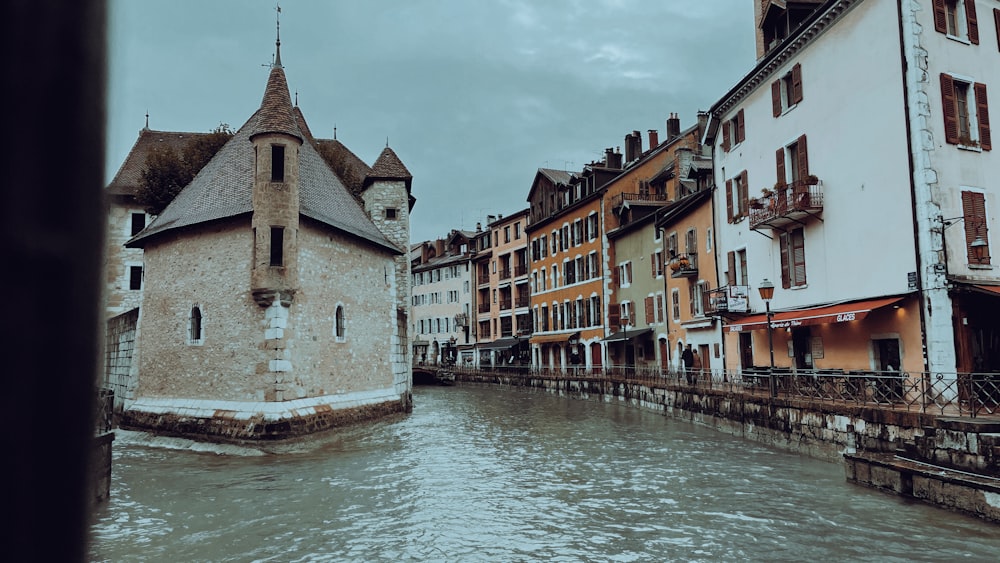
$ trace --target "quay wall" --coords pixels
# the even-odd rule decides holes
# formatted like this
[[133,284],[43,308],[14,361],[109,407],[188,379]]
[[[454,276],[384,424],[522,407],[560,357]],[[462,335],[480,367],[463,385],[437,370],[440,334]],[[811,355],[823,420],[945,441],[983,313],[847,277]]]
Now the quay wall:
[[505,375],[487,372],[455,373],[456,381],[466,384],[482,384],[529,388],[573,398],[610,402],[617,401],[710,427],[726,433],[824,460],[845,464],[845,477],[851,482],[1000,523],[1000,435],[1000,421],[958,421],[924,412],[893,410],[872,405],[857,405],[771,396],[766,393],[731,391],[684,385],[672,380],[649,382],[623,381],[599,377],[586,377]]

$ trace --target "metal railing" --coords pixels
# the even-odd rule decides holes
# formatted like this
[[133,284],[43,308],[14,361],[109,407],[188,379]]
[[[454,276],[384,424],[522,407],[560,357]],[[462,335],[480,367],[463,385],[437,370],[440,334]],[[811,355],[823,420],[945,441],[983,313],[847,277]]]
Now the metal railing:
[[742,370],[690,370],[686,372],[655,366],[631,366],[613,365],[593,368],[580,367],[554,368],[527,366],[485,368],[458,366],[456,372],[477,375],[532,379],[547,378],[645,384],[651,386],[678,386],[754,396],[772,396],[790,399],[954,416],[1000,416],[1000,373],[948,373],[821,370],[792,372],[786,369],[775,369],[772,375],[767,367]]
[[94,426],[95,436],[100,436],[111,431],[113,426],[113,419],[115,395],[114,390],[106,387],[101,387],[96,389],[96,402],[94,412]]

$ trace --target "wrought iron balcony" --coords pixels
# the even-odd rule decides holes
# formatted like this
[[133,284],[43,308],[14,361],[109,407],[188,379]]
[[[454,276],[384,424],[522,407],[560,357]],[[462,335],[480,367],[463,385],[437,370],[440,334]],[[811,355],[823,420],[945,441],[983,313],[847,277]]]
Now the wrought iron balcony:
[[509,268],[502,268],[499,272],[499,279],[502,280],[510,279],[511,277],[511,269]]
[[698,277],[698,257],[697,253],[680,253],[668,263],[672,272],[670,276],[674,278],[693,277]]
[[663,205],[669,200],[665,193],[661,194],[644,192],[642,193],[622,193],[615,195],[612,199],[612,208],[617,208],[627,201],[631,205]]
[[792,222],[800,223],[821,213],[823,209],[823,183],[819,180],[809,184],[807,180],[799,180],[777,190],[770,195],[751,202],[749,213],[750,228],[754,229],[764,227],[779,229]]

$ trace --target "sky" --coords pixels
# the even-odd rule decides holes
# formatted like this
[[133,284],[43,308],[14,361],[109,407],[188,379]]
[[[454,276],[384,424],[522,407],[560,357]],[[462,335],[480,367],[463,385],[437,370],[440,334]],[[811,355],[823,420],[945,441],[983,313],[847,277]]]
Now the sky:
[[[527,196],[538,167],[576,171],[603,157],[605,147],[622,148],[626,134],[638,129],[648,149],[648,129],[657,129],[662,140],[668,115],[678,113],[682,130],[694,124],[698,110],[708,110],[754,65],[753,0],[364,0],[285,0],[280,3],[281,58],[290,89],[315,137],[337,138],[370,166],[388,143],[413,175],[412,243],[446,237],[452,229],[473,230],[490,215],[507,215],[527,208]],[[110,0],[106,180],[113,178],[148,118],[153,130],[207,132],[224,123],[237,130],[259,107],[275,48],[276,12],[274,0]]]

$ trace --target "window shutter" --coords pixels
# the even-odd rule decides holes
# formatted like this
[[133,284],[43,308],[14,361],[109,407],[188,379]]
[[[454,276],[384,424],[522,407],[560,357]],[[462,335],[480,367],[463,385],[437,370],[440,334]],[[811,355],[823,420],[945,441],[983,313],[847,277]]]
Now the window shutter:
[[791,252],[793,271],[793,279],[795,285],[802,285],[806,283],[806,274],[804,246],[804,234],[802,229],[798,229],[791,233],[792,252]]
[[949,75],[942,73],[940,79],[942,96],[943,114],[946,142],[950,144],[959,144],[959,130],[953,79]]
[[736,266],[735,251],[729,251],[727,254],[727,265],[728,263],[727,279],[728,285],[736,285]]
[[796,104],[802,101],[803,97],[803,89],[801,71],[801,63],[796,63],[792,69],[792,83],[791,104]]
[[743,142],[745,139],[745,132],[744,111],[742,108],[737,115],[737,135],[736,143]]
[[967,22],[968,34],[970,42],[977,45],[980,43],[979,39],[978,20],[975,5],[975,0],[965,0],[965,9]]
[[998,40],[998,50],[1000,50],[1000,9],[994,8],[993,12],[997,38]]
[[621,317],[620,306],[616,303],[609,303],[608,325],[609,329],[617,331],[621,329]]
[[644,304],[645,306],[646,324],[650,325],[655,323],[655,318],[654,299],[651,295],[645,298]]
[[933,13],[935,29],[938,32],[943,33],[947,33],[946,15],[945,6],[945,0],[933,0]]
[[972,243],[977,237],[988,243],[988,236],[984,193],[964,191],[961,194],[965,224],[967,255],[970,264],[990,264],[989,247],[985,246],[982,258],[977,258]]
[[991,150],[991,137],[989,121],[987,95],[986,85],[981,83],[974,83],[974,89],[977,117],[979,129],[979,139],[980,147],[985,150]]
[[776,183],[785,183],[786,179],[785,170],[785,151],[784,146],[776,150]]
[[786,289],[790,287],[788,251],[788,233],[783,233],[779,235],[779,248],[781,271],[782,287]]
[[656,257],[656,253],[652,253],[654,254],[651,254],[651,262],[650,260],[651,268],[651,275],[654,279],[657,275],[657,270],[656,266],[657,262]]
[[629,283],[631,284],[633,279],[632,270],[632,262],[627,262],[626,265],[626,276]]
[[749,191],[748,174],[746,170],[744,170],[740,173],[741,181],[741,193],[737,195],[740,197],[740,215],[747,215],[749,207]]
[[722,128],[723,137],[722,148],[724,152],[729,152],[730,146],[730,124],[727,120],[727,122],[723,123]]
[[734,216],[732,204],[732,180],[726,180],[726,195],[727,219],[729,223],[732,223],[734,219]]
[[797,139],[798,151],[798,167],[801,178],[803,179],[809,174],[808,161],[808,154],[805,133]]
[[613,268],[610,268],[611,280],[612,287],[615,288],[619,287],[619,268]]
[[780,80],[772,82],[771,88],[772,98],[772,112],[774,117],[776,118],[780,116],[782,111],[781,94],[781,87]]

